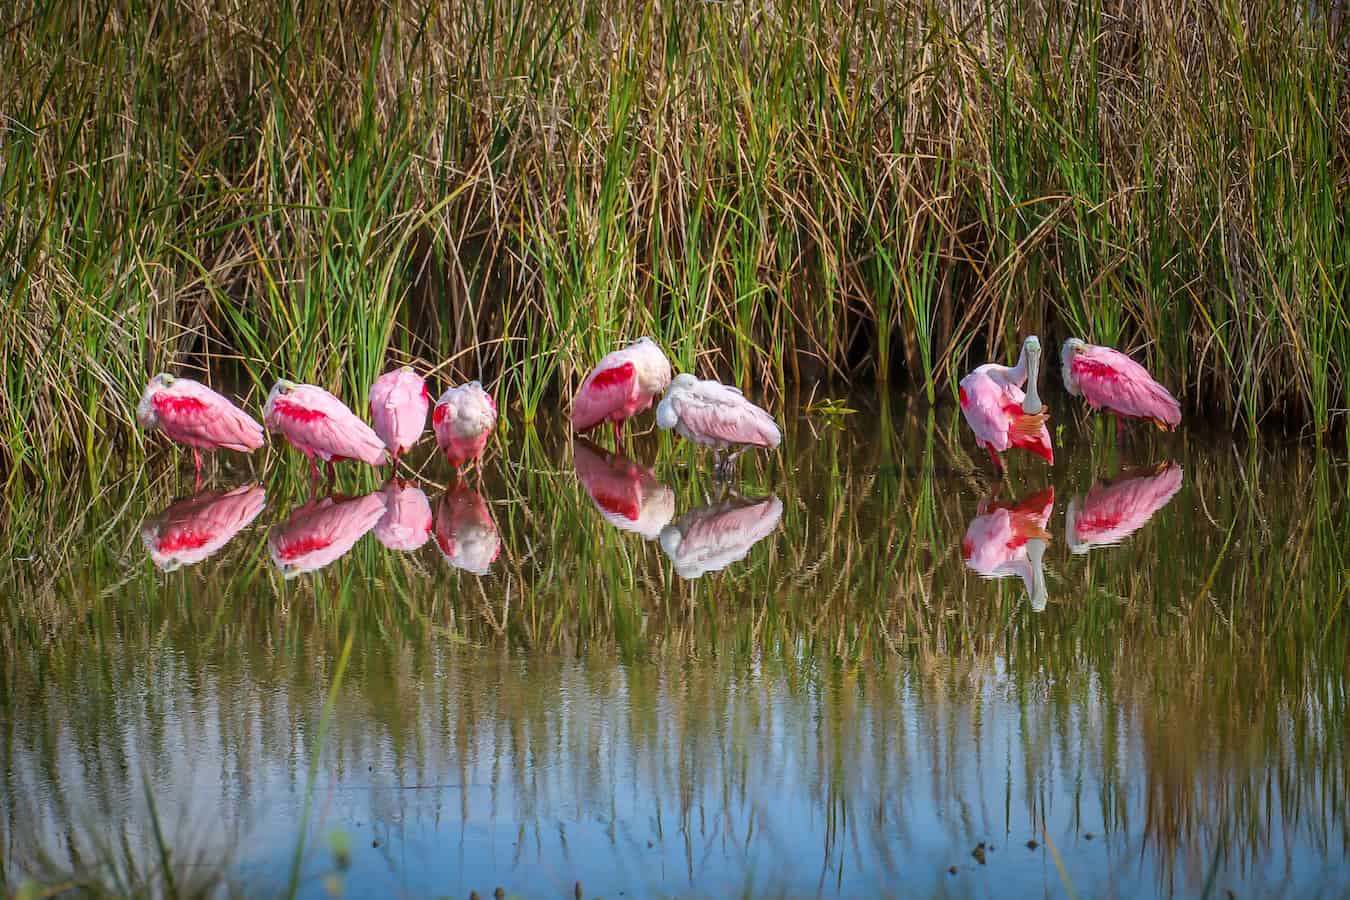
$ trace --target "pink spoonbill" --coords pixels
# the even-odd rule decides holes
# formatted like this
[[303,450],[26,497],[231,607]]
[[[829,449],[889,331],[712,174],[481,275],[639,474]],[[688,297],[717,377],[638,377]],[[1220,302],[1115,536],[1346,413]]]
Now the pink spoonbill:
[[1180,424],[1181,416],[1178,401],[1139,364],[1125,354],[1107,347],[1087,344],[1076,338],[1069,338],[1061,347],[1062,376],[1066,388],[1073,396],[1082,396],[1092,409],[1105,409],[1120,418],[1150,419],[1160,430],[1173,430]]
[[283,379],[278,381],[270,393],[264,409],[264,420],[268,429],[283,434],[292,445],[309,459],[313,479],[317,482],[319,475],[315,457],[328,463],[330,482],[333,478],[335,462],[348,459],[363,461],[377,467],[389,462],[385,444],[375,432],[334,395],[316,385],[298,384]]
[[648,541],[656,539],[675,515],[675,494],[669,487],[657,480],[650,470],[617,453],[607,453],[586,438],[576,438],[573,443],[575,472],[581,484],[604,519],[618,529],[638,534]]
[[438,446],[443,450],[451,466],[458,469],[481,454],[496,424],[498,415],[495,401],[477,380],[469,383],[449,388],[439,398],[431,416]]
[[482,496],[462,482],[449,489],[439,503],[434,529],[436,543],[450,566],[478,575],[486,575],[500,552],[500,537],[488,507]]
[[781,519],[783,509],[782,502],[775,496],[748,498],[734,495],[724,500],[688,511],[674,523],[665,527],[659,536],[662,549],[672,561],[676,574],[687,580],[696,579],[709,572],[719,571],[745,558],[753,547],[776,530]]
[[398,551],[409,551],[419,549],[428,539],[432,530],[433,518],[429,500],[421,489],[412,483],[392,478],[380,491],[385,503],[385,512],[373,529],[376,539],[387,548]]
[[1156,513],[1169,503],[1182,486],[1183,470],[1177,463],[1167,462],[1155,467],[1123,472],[1114,478],[1095,484],[1084,498],[1075,497],[1070,501],[1066,514],[1066,539],[1072,553],[1085,555],[1092,546],[1118,544],[1147,524]]
[[1035,335],[1025,338],[1017,366],[1009,367],[994,363],[982,364],[960,381],[959,402],[965,418],[975,435],[977,444],[988,452],[1000,477],[1007,471],[999,454],[1015,447],[1030,451],[1053,465],[1053,450],[1047,424],[1050,417],[1038,395],[1038,381],[1041,350],[1039,340]]
[[154,564],[163,571],[172,571],[183,566],[194,565],[212,556],[256,518],[266,505],[265,491],[259,484],[236,488],[227,492],[204,492],[175,502],[143,525],[141,533],[143,542]]
[[381,438],[395,461],[419,441],[425,428],[431,400],[424,380],[411,366],[404,366],[383,375],[375,381],[370,390],[369,401],[370,413],[376,434]]
[[625,347],[607,354],[584,379],[573,401],[572,414],[572,429],[578,433],[588,432],[606,422],[612,423],[616,441],[621,440],[621,427],[626,420],[650,407],[671,382],[671,366],[666,356],[654,341],[645,336]]
[[310,501],[294,511],[284,523],[274,527],[269,534],[268,542],[272,560],[286,579],[325,567],[349,552],[358,540],[374,528],[386,512],[385,497],[377,491],[359,497],[345,498],[336,495]]
[[227,449],[249,453],[264,445],[264,433],[261,425],[224,396],[193,380],[160,373],[150,380],[139,401],[136,416],[141,427],[148,431],[160,430],[171,440],[192,448],[198,486],[200,486],[202,465],[201,450]]
[[[710,380],[701,380],[686,372],[674,378],[657,409],[657,425],[663,429],[674,428],[680,435],[698,444],[713,447],[718,460],[717,471],[722,478],[729,476],[736,457],[748,447],[777,448],[781,441],[781,432],[775,421],[765,410],[748,400],[738,389]],[[736,447],[723,461],[719,458],[723,450]]]
[[970,522],[962,543],[962,553],[966,567],[988,580],[1018,575],[1025,584],[1033,611],[1043,611],[1047,602],[1047,591],[1043,568],[1043,553],[1051,537],[1046,528],[1054,505],[1054,489],[1048,488],[1019,502],[998,502],[992,497],[981,501],[976,517]]

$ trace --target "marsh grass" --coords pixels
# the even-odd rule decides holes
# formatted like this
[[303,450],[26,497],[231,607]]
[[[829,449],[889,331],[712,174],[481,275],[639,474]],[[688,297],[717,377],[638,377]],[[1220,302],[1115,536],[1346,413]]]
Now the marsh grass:
[[774,393],[821,379],[908,379],[939,400],[970,361],[1009,354],[1021,332],[1071,333],[1133,349],[1196,412],[1251,431],[1270,420],[1326,434],[1348,408],[1350,245],[1346,222],[1350,114],[1343,83],[1350,64],[1337,6],[1229,1],[1206,4],[1095,2],[847,4],[526,3],[516,0],[424,6],[282,2],[258,17],[199,2],[176,7],[130,2],[18,3],[0,15],[0,110],[0,430],[9,475],[47,471],[53,456],[135,444],[131,410],[148,373],[164,369],[243,379],[241,393],[254,407],[277,376],[316,380],[357,404],[383,366],[408,359],[448,377],[486,377],[528,421],[568,390],[601,352],[645,332],[669,347],[679,364]]

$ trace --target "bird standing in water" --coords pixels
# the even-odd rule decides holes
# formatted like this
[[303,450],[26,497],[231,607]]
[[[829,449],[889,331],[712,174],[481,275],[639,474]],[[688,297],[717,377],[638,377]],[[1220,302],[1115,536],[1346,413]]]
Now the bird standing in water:
[[259,423],[222,395],[193,380],[160,373],[152,378],[145,389],[138,404],[136,415],[139,426],[148,431],[160,430],[171,440],[192,448],[196,473],[196,486],[200,489],[202,464],[201,450],[227,449],[249,453],[264,446],[264,431]]
[[[748,447],[777,448],[781,442],[781,432],[775,421],[765,410],[748,400],[738,389],[710,380],[701,380],[685,372],[672,381],[657,409],[657,425],[663,429],[674,429],[685,438],[699,444],[713,447],[718,458],[716,465],[719,477],[728,477],[738,455]],[[731,447],[737,447],[724,459],[720,459],[721,452]]]
[[1150,420],[1161,430],[1173,430],[1180,424],[1181,416],[1178,401],[1138,363],[1125,354],[1107,347],[1087,344],[1076,338],[1070,338],[1061,347],[1062,376],[1066,388],[1073,396],[1083,396],[1092,408],[1109,410],[1119,418],[1134,418]]
[[648,336],[618,350],[607,354],[584,379],[573,401],[572,426],[575,433],[588,432],[606,422],[612,423],[617,447],[621,440],[621,426],[627,419],[650,407],[654,401],[671,383],[671,366],[664,353]]
[[451,466],[457,470],[481,454],[497,422],[497,408],[495,402],[477,380],[466,384],[448,388],[439,398],[432,415],[433,428],[439,446],[445,454]]
[[991,363],[981,365],[960,381],[959,402],[965,418],[975,435],[978,446],[987,450],[1001,479],[1007,472],[999,454],[1015,447],[1030,451],[1053,465],[1053,450],[1047,424],[1050,417],[1038,395],[1038,381],[1041,350],[1039,340],[1035,335],[1025,338],[1017,365],[1012,367]]
[[268,430],[281,433],[291,444],[309,459],[313,481],[320,479],[315,457],[328,463],[329,481],[334,479],[334,462],[348,459],[366,462],[376,467],[389,462],[385,444],[375,432],[334,395],[315,385],[299,384],[283,379],[278,381],[269,394],[264,410],[264,420]]
[[396,461],[420,439],[425,429],[430,400],[425,381],[408,365],[381,375],[370,388],[369,407],[374,429]]

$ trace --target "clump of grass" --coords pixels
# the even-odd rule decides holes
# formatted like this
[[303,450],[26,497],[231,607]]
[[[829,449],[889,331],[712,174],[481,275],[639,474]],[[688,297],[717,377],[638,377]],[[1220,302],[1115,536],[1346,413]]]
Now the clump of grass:
[[1321,6],[1228,0],[1179,10],[1161,0],[819,5],[651,4],[480,2],[409,10],[392,2],[282,4],[251,21],[193,4],[166,17],[155,3],[28,3],[5,12],[0,133],[0,447],[10,472],[38,470],[48,455],[129,442],[132,403],[147,373],[166,368],[240,372],[253,400],[280,374],[315,380],[355,400],[388,362],[410,360],[496,381],[528,419],[615,343],[647,332],[670,348],[680,363],[776,390],[821,378],[918,381],[933,401],[970,360],[1008,355],[1020,331],[1074,334],[1135,349],[1191,410],[1250,429],[1277,419],[1324,435],[1348,406],[1350,239],[1343,211],[1350,179],[1346,33]]

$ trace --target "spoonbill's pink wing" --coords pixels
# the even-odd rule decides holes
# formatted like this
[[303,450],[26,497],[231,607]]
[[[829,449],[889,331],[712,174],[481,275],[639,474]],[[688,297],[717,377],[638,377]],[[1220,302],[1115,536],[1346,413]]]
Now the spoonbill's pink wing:
[[611,414],[620,411],[633,402],[638,392],[638,377],[635,364],[628,360],[606,367],[602,360],[602,367],[598,367],[585,379],[574,400],[572,414],[573,431],[582,432],[590,430],[604,422]]
[[1181,419],[1179,405],[1175,398],[1138,363],[1123,353],[1107,347],[1088,345],[1070,359],[1070,372],[1084,396],[1092,406],[1107,409],[1125,416],[1152,419],[1168,427],[1176,427]]
[[978,442],[985,444],[1000,452],[1008,449],[1011,445],[1009,437],[1009,417],[1005,407],[1004,388],[980,371],[976,370],[962,379],[959,385],[959,401],[964,416]]
[[322,568],[346,554],[359,539],[373,528],[385,513],[385,498],[378,491],[356,498],[329,497],[310,502],[299,508],[282,524],[274,527],[269,535],[268,542],[274,564],[288,577]]
[[425,428],[430,401],[423,379],[415,374],[400,369],[383,375],[372,385],[370,393],[370,412],[375,431],[391,452],[401,452],[413,446],[420,438]]
[[381,490],[385,504],[385,512],[374,528],[375,538],[391,550],[409,551],[421,547],[429,538],[433,525],[432,513],[428,498],[420,488],[415,485],[392,481]]
[[191,380],[179,378],[171,385],[156,392],[152,401],[161,428],[169,437],[191,446],[202,448],[222,448],[246,452],[260,448],[265,440],[261,425],[223,396],[207,387]]
[[154,518],[146,522],[142,529],[142,539],[155,565],[165,570],[198,563],[213,555],[256,518],[266,505],[265,490],[259,485],[248,485],[223,493],[207,492],[175,502]]
[[308,447],[324,460],[343,459],[362,460],[374,466],[386,463],[386,445],[376,433],[339,400],[328,392],[314,386],[302,385],[276,398],[273,405],[273,417],[287,437],[297,444]]
[[1167,463],[1159,469],[1145,474],[1129,474],[1092,487],[1077,512],[1075,524],[1077,542],[1094,545],[1119,543],[1147,524],[1155,514],[1165,506],[1182,487],[1183,469],[1174,463]]
[[748,400],[737,390],[712,382],[703,381],[677,396],[677,410],[681,424],[690,432],[708,439],[734,444],[773,448],[781,443],[781,434],[776,423],[765,411]]

